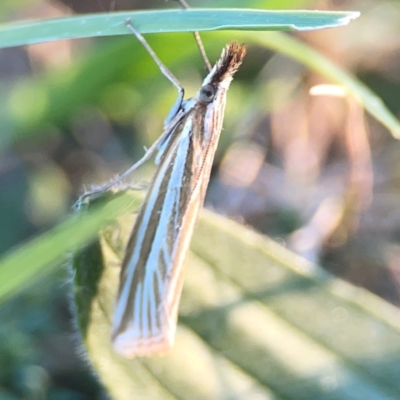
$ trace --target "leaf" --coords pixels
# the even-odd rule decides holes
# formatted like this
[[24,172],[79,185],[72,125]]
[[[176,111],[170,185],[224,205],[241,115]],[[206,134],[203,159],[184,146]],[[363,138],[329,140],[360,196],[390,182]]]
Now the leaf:
[[66,260],[67,252],[72,251],[93,239],[102,227],[106,226],[121,214],[137,209],[141,199],[124,194],[120,194],[109,201],[107,196],[89,212],[85,216],[76,215],[46,233],[37,236],[27,243],[11,251],[0,259],[0,302],[4,300],[17,290],[21,290],[33,280],[54,269]]
[[104,230],[97,241],[78,254],[73,261],[74,289],[79,325],[87,355],[108,391],[116,400],[129,398],[158,399],[182,398],[199,399],[324,399],[382,400],[400,398],[398,376],[400,368],[400,315],[397,309],[363,290],[354,287],[332,276],[273,242],[234,222],[204,211],[193,238],[180,309],[180,323],[174,348],[168,356],[129,360],[114,354],[110,342],[110,325],[119,276],[119,268],[124,247],[135,216],[121,218],[115,225]]
[[11,23],[0,26],[0,47],[6,47],[24,45],[64,39],[131,34],[125,25],[125,20],[130,19],[138,30],[143,33],[180,32],[221,30],[296,30],[303,31],[345,25],[359,16],[359,12],[286,11],[275,11],[240,9],[191,9],[189,10],[167,10],[106,13],[77,16],[28,22]]

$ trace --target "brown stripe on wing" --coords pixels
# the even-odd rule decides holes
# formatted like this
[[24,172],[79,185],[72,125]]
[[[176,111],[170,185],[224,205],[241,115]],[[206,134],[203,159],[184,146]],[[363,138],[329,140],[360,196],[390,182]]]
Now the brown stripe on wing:
[[[157,170],[152,180],[147,194],[137,218],[128,243],[125,258],[123,262],[120,276],[119,297],[123,289],[124,285],[127,281],[128,267],[132,255],[136,250],[135,248],[138,244],[138,229],[142,224],[145,213],[150,213],[150,218],[140,250],[140,254],[131,284],[133,289],[144,282],[152,246],[155,244],[155,239],[165,201],[169,189],[172,185],[175,190],[179,190],[178,197],[180,201],[176,208],[172,212],[164,239],[166,242],[167,251],[172,261],[173,248],[180,230],[182,214],[179,208],[183,202],[187,202],[191,192],[191,181],[192,177],[185,174],[181,185],[179,187],[175,181],[171,186],[172,173],[175,165],[173,161],[176,157],[179,139],[171,138],[171,144],[175,141],[176,145],[167,150],[161,159]],[[130,290],[126,307],[119,327],[114,327],[114,338],[120,332],[125,331],[134,314],[135,306],[135,290]],[[158,282],[160,285],[153,284],[154,294],[157,305],[162,301],[161,296],[158,290],[158,286],[164,286],[171,272],[169,271],[171,267],[167,263],[161,251],[158,258],[158,263],[157,268],[160,273],[162,282]],[[161,170],[164,176],[158,191],[157,199],[150,211],[149,209],[149,198],[154,196],[154,187],[155,183],[159,177]],[[189,112],[188,114],[175,129],[172,135],[179,135],[182,131],[182,127],[191,115]],[[162,322],[157,317],[157,327],[161,328]],[[165,172],[162,166],[165,163],[169,163]],[[148,330],[152,332],[151,322],[149,318],[149,322]],[[140,304],[140,309],[143,309],[142,304]]]
[[[138,287],[138,284],[143,283],[146,273],[146,265],[149,254],[154,241],[154,238],[161,214],[158,210],[164,202],[166,194],[166,187],[169,180],[163,180],[161,186],[158,198],[150,212],[151,216],[146,229],[145,235],[139,250],[140,254],[130,284],[132,288]],[[132,255],[137,251],[139,227],[142,226],[144,216],[149,210],[149,204],[148,199],[152,193],[152,187],[157,177],[157,173],[153,179],[148,192],[136,220],[127,246],[121,270],[118,297],[119,298],[128,279],[128,268]],[[114,328],[114,336],[121,332],[125,331],[134,314],[136,303],[135,297],[137,291],[130,289],[126,306],[120,325]],[[160,274],[164,280],[166,276],[166,270],[165,265],[161,264],[159,267]],[[171,165],[166,173],[167,177],[172,167]],[[138,306],[142,310],[142,303]]]

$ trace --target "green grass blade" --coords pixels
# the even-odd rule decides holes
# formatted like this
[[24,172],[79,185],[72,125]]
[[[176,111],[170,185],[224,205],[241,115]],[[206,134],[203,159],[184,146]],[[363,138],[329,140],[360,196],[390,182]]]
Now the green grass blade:
[[99,205],[85,215],[76,215],[49,231],[36,237],[32,240],[16,249],[11,250],[9,254],[4,255],[0,260],[0,302],[10,296],[13,292],[26,286],[34,279],[43,274],[49,272],[66,260],[67,252],[71,251],[93,239],[101,228],[113,221],[118,216],[129,211],[138,210],[140,199],[125,194],[117,197],[109,202]]
[[0,47],[6,47],[30,44],[65,39],[130,34],[125,25],[125,20],[129,18],[138,30],[143,33],[180,32],[222,30],[311,30],[345,25],[359,16],[359,12],[330,12],[308,11],[275,11],[240,9],[191,9],[185,10],[139,11],[133,12],[105,13],[36,21],[7,24],[0,26]]

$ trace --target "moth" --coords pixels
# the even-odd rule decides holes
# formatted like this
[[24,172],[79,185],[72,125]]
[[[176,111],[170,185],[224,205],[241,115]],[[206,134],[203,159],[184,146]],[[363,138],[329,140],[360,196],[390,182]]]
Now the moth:
[[179,95],[165,122],[163,134],[141,160],[119,178],[121,179],[148,159],[153,151],[157,151],[156,168],[143,203],[139,211],[125,252],[120,275],[120,281],[112,325],[112,339],[114,351],[128,358],[166,353],[173,345],[176,328],[178,307],[181,294],[184,275],[183,266],[197,219],[203,203],[222,126],[228,88],[246,53],[245,46],[234,41],[223,49],[219,59],[205,78],[201,87],[194,97],[183,101],[184,91],[177,80],[162,63],[154,53],[141,34],[128,21],[127,26],[145,46],[160,67],[162,71],[178,89]]

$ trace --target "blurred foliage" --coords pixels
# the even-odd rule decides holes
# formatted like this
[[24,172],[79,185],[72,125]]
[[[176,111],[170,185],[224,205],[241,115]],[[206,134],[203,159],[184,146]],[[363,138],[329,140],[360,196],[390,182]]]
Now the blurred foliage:
[[[364,286],[395,304],[399,305],[400,215],[398,208],[400,146],[383,127],[365,115],[353,97],[309,96],[309,89],[317,84],[331,82],[293,61],[258,44],[249,46],[249,53],[229,93],[225,122],[208,198],[208,205],[220,212],[239,219],[285,244],[291,249],[356,284]],[[176,93],[136,41],[128,37],[52,43],[0,50],[0,90],[2,99],[7,99],[7,107],[0,107],[0,213],[0,248],[2,252],[57,225],[66,215],[84,185],[105,181],[128,166],[142,154],[142,146],[151,144],[158,135]],[[103,399],[102,389],[77,354],[71,331],[64,271],[60,267],[58,272],[41,279],[18,296],[2,304],[0,314],[0,399]],[[302,34],[297,36],[338,65],[356,74],[381,97],[395,115],[400,115],[398,92],[400,4],[396,1],[351,0],[347,1],[292,1],[253,1],[257,7],[279,8],[342,9],[362,11],[362,18],[343,28]],[[159,56],[182,82],[189,96],[196,90],[205,72],[191,36],[187,34],[149,35],[149,40]],[[27,0],[0,3],[0,17],[2,21],[36,18],[62,17],[83,6],[81,1],[50,2]],[[217,58],[224,42],[245,37],[236,32],[222,33],[202,34],[211,61]],[[162,2],[124,2],[116,7],[133,10],[140,4],[152,8],[176,5]],[[151,164],[134,177],[136,182],[151,177],[152,168]],[[99,1],[85,1],[86,12],[99,11]],[[28,270],[37,259],[20,261],[19,268]],[[102,10],[110,10],[110,4],[103,0]],[[204,5],[193,1],[193,6]]]
[[342,281],[333,277],[270,240],[262,237],[238,224],[210,212],[204,212],[193,237],[179,315],[179,325],[173,350],[164,356],[130,360],[120,356],[113,350],[110,340],[114,303],[118,288],[119,269],[136,215],[124,216],[103,230],[96,241],[75,254],[73,259],[74,293],[79,328],[88,356],[106,388],[114,400],[187,398],[201,400],[230,398],[247,400],[252,399],[318,399],[389,400],[400,396],[400,388],[397,377],[400,366],[400,312],[366,291],[358,290]]

